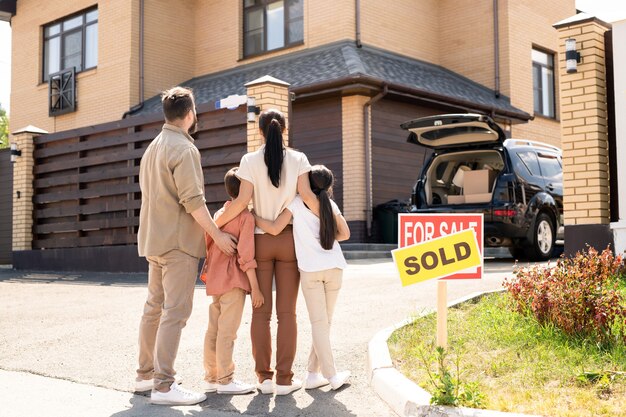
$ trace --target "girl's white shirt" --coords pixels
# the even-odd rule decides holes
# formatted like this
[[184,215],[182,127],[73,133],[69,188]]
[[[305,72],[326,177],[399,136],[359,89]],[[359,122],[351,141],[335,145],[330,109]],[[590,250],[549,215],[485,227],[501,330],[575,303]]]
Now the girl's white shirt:
[[[328,250],[323,249],[320,243],[320,238],[319,234],[320,226],[320,219],[308,209],[299,195],[297,195],[287,208],[293,214],[293,232],[297,261],[299,269],[306,272],[314,272],[336,268],[344,269],[347,265],[339,244],[335,239],[332,249]],[[335,202],[331,200],[334,215],[342,213]]]

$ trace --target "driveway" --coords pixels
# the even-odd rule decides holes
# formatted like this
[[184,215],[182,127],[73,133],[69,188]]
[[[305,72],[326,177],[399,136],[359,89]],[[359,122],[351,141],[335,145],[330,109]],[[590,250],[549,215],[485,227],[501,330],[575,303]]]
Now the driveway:
[[[147,274],[59,273],[19,272],[6,269],[0,270],[0,405],[2,416],[151,416],[232,416],[236,415],[315,416],[389,416],[393,414],[370,388],[366,372],[366,351],[368,342],[376,332],[424,309],[435,307],[436,282],[430,281],[403,288],[391,261],[363,260],[350,262],[336,308],[332,337],[337,368],[352,370],[351,384],[334,393],[326,388],[309,391],[301,390],[289,396],[274,397],[257,394],[238,396],[221,396],[208,393],[208,399],[198,406],[174,408],[149,405],[146,397],[134,395],[130,392],[136,364],[138,325],[146,293]],[[209,302],[201,286],[196,286],[194,311],[183,332],[176,367],[186,386],[200,391],[202,376],[202,346]],[[451,282],[448,286],[449,301],[474,292],[499,288],[504,277],[510,276],[513,263],[510,258],[486,260],[484,279]],[[249,382],[254,380],[249,331],[251,308],[248,302],[235,347],[236,378]],[[294,370],[297,377],[303,377],[311,339],[305,304],[301,298],[298,304],[299,341]]]

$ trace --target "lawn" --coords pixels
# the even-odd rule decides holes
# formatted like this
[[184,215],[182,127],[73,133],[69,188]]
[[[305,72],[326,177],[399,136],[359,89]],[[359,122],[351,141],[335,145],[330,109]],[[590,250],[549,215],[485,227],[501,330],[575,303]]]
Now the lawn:
[[[601,347],[584,339],[568,336],[551,326],[539,325],[534,319],[512,311],[508,292],[489,295],[449,310],[448,323],[450,368],[455,370],[454,359],[460,354],[460,374],[464,381],[477,383],[479,391],[486,396],[485,405],[488,409],[559,417],[602,416],[617,416],[626,414],[626,346],[622,343]],[[436,315],[429,315],[394,332],[389,341],[390,352],[397,369],[429,392],[432,388],[419,353],[421,348],[432,353],[436,330]],[[588,372],[586,382],[579,377]]]

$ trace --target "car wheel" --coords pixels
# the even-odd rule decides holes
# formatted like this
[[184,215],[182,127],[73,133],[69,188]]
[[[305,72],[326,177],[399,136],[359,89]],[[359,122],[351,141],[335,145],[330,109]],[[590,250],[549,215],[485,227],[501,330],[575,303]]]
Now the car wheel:
[[541,261],[549,259],[553,252],[555,244],[555,239],[556,237],[553,224],[549,216],[544,213],[540,213],[536,218],[531,245],[528,249],[529,258],[534,261]]

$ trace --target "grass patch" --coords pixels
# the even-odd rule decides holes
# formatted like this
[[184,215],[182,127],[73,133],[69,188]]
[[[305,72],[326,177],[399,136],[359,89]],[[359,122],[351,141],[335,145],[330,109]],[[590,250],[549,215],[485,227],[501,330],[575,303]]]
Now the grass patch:
[[[475,382],[479,391],[485,395],[486,409],[563,417],[591,415],[596,416],[611,416],[622,415],[626,409],[626,346],[622,343],[601,347],[589,340],[568,336],[552,326],[538,324],[536,320],[512,311],[509,293],[499,293],[485,296],[475,303],[466,303],[448,311],[449,358],[453,360],[460,355],[460,380],[468,382]],[[430,315],[394,332],[389,340],[389,349],[396,367],[404,374],[426,390],[431,391],[424,365],[419,355],[420,349],[433,349],[436,337],[436,316]]]

